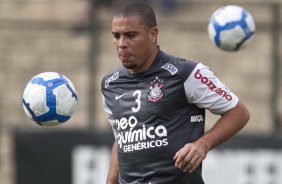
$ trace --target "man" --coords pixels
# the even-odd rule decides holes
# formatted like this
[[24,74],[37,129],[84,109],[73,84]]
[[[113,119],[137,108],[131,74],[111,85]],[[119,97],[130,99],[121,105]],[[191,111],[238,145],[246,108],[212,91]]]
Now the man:
[[[201,174],[202,168],[201,164],[209,151],[237,133],[247,122],[249,118],[249,112],[236,95],[231,92],[213,73],[208,67],[202,64],[175,57],[162,52],[157,45],[158,30],[154,12],[148,5],[133,1],[121,6],[117,11],[112,22],[113,44],[123,65],[105,76],[102,81],[102,89],[104,108],[114,132],[115,140],[113,147],[110,167],[107,180],[107,184],[184,184],[204,184]],[[208,132],[204,133],[205,109],[222,116]]]

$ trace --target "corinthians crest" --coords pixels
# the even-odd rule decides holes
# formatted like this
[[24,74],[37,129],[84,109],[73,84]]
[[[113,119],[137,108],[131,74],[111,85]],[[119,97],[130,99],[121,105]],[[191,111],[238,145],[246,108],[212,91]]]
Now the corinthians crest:
[[148,95],[148,100],[153,101],[151,102],[156,102],[162,99],[164,95],[162,89],[164,86],[164,84],[162,80],[157,76],[156,76],[154,80],[151,82],[149,87],[150,91]]

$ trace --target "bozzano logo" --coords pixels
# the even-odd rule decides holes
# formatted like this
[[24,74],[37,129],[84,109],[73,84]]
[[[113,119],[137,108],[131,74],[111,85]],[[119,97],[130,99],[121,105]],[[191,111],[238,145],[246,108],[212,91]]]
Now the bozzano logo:
[[230,101],[232,100],[232,96],[228,94],[228,92],[221,88],[216,86],[214,83],[202,74],[200,73],[200,69],[199,69],[195,72],[194,77],[199,80],[204,84],[209,87],[210,90],[213,91],[219,95],[223,97],[227,100]]

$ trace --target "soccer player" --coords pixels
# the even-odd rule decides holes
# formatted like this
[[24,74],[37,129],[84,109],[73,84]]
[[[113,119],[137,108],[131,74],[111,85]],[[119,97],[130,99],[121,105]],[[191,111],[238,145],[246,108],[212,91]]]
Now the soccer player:
[[[202,173],[202,163],[208,152],[234,135],[246,124],[249,118],[249,112],[237,96],[228,89],[214,74],[210,69],[205,65],[167,54],[161,50],[157,43],[158,29],[154,12],[150,5],[132,1],[121,6],[113,17],[112,26],[113,43],[122,65],[104,77],[101,83],[104,107],[115,136],[115,142],[113,146],[110,167],[106,184],[203,184]],[[219,116],[219,119],[209,131],[205,132],[205,113],[206,109]]]

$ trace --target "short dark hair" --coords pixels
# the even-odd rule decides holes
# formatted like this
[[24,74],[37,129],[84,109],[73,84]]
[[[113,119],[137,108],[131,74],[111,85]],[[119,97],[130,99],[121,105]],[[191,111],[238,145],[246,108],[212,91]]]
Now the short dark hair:
[[150,28],[157,26],[155,14],[153,9],[147,4],[141,2],[135,1],[131,1],[129,2],[124,4],[120,6],[117,10],[115,14],[115,17],[123,17],[138,16],[143,23]]

